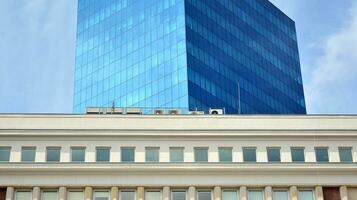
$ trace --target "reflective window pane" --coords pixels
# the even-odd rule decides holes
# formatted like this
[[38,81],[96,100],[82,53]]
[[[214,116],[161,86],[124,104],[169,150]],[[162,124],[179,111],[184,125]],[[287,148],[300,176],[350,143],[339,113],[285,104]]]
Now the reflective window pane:
[[172,194],[172,200],[186,200],[186,192],[184,191],[173,191]]
[[352,149],[353,148],[345,147],[340,147],[339,149],[339,153],[340,161],[345,163],[349,163],[353,162]]
[[274,191],[273,194],[273,200],[289,200],[288,193],[287,191]]
[[237,200],[237,192],[235,191],[223,191],[222,196],[222,200]]
[[60,154],[61,148],[57,147],[48,147],[47,150],[46,160],[49,162],[59,162],[60,160]]
[[31,200],[32,198],[32,192],[28,191],[17,191],[15,194],[15,199],[18,200]]
[[321,147],[317,147],[319,148],[315,148],[316,161],[319,162],[329,162],[328,149],[329,148]]
[[161,192],[155,191],[147,191],[145,194],[145,200],[161,200]]
[[121,200],[135,200],[135,192],[133,191],[122,191],[120,192],[121,198]]
[[244,162],[256,162],[256,148],[243,148],[243,156]]
[[36,151],[36,147],[24,147],[22,148],[21,157],[21,161],[24,162],[33,162],[35,161]]
[[304,149],[305,148],[294,147],[290,149],[292,150],[291,151],[292,161],[295,162],[305,162]]
[[170,150],[170,162],[183,162],[184,160],[184,148],[178,147],[171,147]]
[[146,147],[145,150],[145,158],[146,162],[159,162],[159,150],[161,150],[157,147]]
[[211,200],[211,192],[209,191],[200,191],[197,193],[198,199],[199,200]]
[[220,147],[222,148],[218,148],[219,154],[219,161],[222,162],[232,162],[232,148],[230,147]]
[[10,149],[10,147],[0,147],[0,162],[9,162],[10,158],[11,147]]
[[248,194],[248,200],[263,200],[263,195],[262,191],[249,191]]
[[299,191],[299,200],[314,200],[314,196],[312,191]]
[[95,199],[93,200],[109,200],[109,192],[105,191],[96,191],[94,195]]
[[280,154],[280,148],[267,148],[268,160],[270,162],[279,162],[281,161]]
[[99,162],[109,162],[110,160],[110,148],[108,147],[99,147],[101,148],[97,148],[96,151],[96,161]]
[[85,160],[85,148],[83,147],[72,147],[71,150],[71,154],[72,162],[84,162]]
[[194,148],[194,152],[195,162],[208,162],[208,148]]
[[134,162],[135,160],[135,148],[133,147],[125,147],[121,148],[121,161],[124,162]]
[[47,191],[43,192],[41,197],[42,199],[43,200],[57,200],[57,192],[55,191]]
[[69,198],[69,200],[84,200],[84,192],[80,191],[70,191],[68,196]]

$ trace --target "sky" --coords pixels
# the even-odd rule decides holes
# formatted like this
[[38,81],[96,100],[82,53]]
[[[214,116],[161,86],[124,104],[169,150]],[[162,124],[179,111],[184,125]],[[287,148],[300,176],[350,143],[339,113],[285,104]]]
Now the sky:
[[[0,113],[72,113],[75,48],[76,18],[77,0],[0,0]],[[357,72],[357,0],[270,0],[296,22],[307,109],[309,114],[357,114]]]

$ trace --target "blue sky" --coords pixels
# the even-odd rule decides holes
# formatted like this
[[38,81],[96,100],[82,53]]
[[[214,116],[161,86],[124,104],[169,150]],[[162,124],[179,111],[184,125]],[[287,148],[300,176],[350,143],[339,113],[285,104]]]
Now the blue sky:
[[[57,112],[61,113],[72,112],[73,86],[77,0],[1,0],[0,7],[0,112]],[[296,21],[308,113],[312,114],[357,113],[357,51],[357,0],[271,0],[275,4]]]

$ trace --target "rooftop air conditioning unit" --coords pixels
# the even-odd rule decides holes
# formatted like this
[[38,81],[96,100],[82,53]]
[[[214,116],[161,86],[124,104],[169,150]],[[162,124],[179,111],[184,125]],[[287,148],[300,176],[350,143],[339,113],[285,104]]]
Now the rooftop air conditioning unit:
[[168,114],[172,115],[176,115],[180,114],[180,110],[174,109],[175,110],[170,110],[169,109]]
[[155,115],[162,115],[166,112],[164,110],[160,109],[155,109],[154,112]]
[[210,108],[209,110],[209,114],[212,115],[223,115],[224,113],[224,109],[214,109]]

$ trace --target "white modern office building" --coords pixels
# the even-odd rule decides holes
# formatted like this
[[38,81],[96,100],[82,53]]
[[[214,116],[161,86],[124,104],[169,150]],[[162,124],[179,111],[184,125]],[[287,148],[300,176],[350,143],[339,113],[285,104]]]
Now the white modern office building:
[[79,115],[0,115],[0,200],[226,200],[357,200],[357,116],[253,116],[221,115]]

